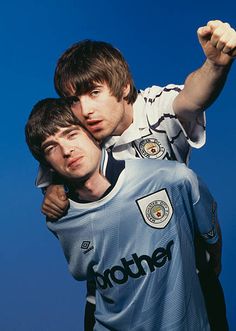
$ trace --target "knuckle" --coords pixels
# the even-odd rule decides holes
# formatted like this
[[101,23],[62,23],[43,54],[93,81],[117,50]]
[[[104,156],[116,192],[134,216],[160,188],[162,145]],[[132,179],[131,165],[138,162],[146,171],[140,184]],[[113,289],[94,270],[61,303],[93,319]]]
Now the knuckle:
[[224,23],[223,23],[225,28],[227,29],[231,28],[230,24],[226,22]]
[[227,36],[222,36],[219,41],[220,41],[221,44],[227,45],[228,41],[228,40]]
[[213,34],[213,36],[212,34],[213,38],[218,39],[221,37],[221,34],[219,29],[216,29]]

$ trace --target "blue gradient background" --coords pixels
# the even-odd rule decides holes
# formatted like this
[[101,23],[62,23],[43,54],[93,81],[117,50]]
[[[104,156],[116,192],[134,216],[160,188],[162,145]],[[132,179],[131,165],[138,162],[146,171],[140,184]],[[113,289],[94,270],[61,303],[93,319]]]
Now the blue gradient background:
[[[0,286],[0,331],[65,331],[83,330],[83,315],[85,291],[83,283],[76,282],[68,273],[66,263],[57,240],[46,229],[44,219],[40,212],[42,197],[41,192],[34,188],[34,181],[37,171],[37,164],[30,155],[24,141],[24,125],[32,107],[40,98],[56,96],[53,85],[53,75],[56,61],[63,51],[76,41],[87,38],[108,41],[121,50],[130,64],[137,87],[142,88],[153,84],[182,83],[187,74],[200,66],[204,58],[196,34],[196,29],[211,19],[218,18],[229,22],[236,28],[236,8],[235,1],[198,1],[193,3],[189,1],[168,2],[147,0],[143,3],[138,1],[87,1],[64,0],[18,1],[7,1],[1,7],[0,21],[1,49],[1,140],[1,217],[0,250],[1,271]],[[223,269],[221,278],[225,293],[231,330],[236,330],[235,298],[236,294],[234,283],[236,277],[235,260],[235,232],[236,228],[235,189],[236,184],[235,167],[236,160],[235,145],[236,135],[235,124],[236,102],[235,98],[236,82],[236,64],[234,64],[225,87],[219,98],[210,108],[207,115],[208,132],[206,145],[202,150],[192,152],[191,167],[197,171],[208,185],[218,202],[224,242],[223,253]]]

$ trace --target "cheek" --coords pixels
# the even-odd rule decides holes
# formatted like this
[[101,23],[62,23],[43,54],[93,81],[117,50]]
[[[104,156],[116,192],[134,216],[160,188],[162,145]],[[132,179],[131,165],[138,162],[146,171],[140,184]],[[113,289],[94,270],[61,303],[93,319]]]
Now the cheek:
[[51,158],[50,163],[54,169],[58,170],[59,169],[63,167],[63,158],[59,155],[53,155],[55,156]]
[[75,116],[79,119],[83,118],[82,117],[80,107],[77,105],[73,106],[71,107],[73,108],[71,108]]

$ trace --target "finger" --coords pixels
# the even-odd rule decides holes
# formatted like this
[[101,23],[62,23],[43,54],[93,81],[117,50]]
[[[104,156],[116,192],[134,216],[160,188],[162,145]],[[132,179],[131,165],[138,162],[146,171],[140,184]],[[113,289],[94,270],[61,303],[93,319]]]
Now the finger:
[[54,219],[58,220],[61,216],[59,213],[50,211],[44,208],[41,209],[43,210],[41,210],[44,215],[50,219]]
[[218,20],[212,20],[207,23],[208,28],[209,26],[211,30],[214,30],[223,24],[225,24],[229,26],[229,24],[227,23],[223,23],[222,21]]
[[42,205],[42,208],[46,209],[53,212],[62,213],[66,210],[69,203],[69,200],[63,201],[58,200],[55,202],[52,201],[48,199],[45,199]]
[[236,57],[236,48],[234,48],[234,49],[228,52],[227,54],[233,58],[235,59]]
[[55,213],[62,214],[66,208],[60,208],[55,205],[47,204],[43,204],[42,206],[42,210],[44,210],[48,212],[49,213]]
[[43,205],[41,209],[41,212],[46,216],[50,218],[56,218],[56,219],[60,218],[65,215],[68,209],[69,205],[69,202],[66,207],[62,210],[56,210],[51,208],[51,205],[50,207]]
[[226,34],[224,37],[224,33],[225,33],[223,29],[222,28],[218,28],[214,31],[213,32],[211,38],[211,44],[215,47],[217,47],[217,43],[218,44],[221,39],[222,41],[223,42],[226,38]]
[[58,186],[57,187],[57,194],[59,199],[63,201],[63,200],[67,200],[67,197],[65,191],[64,186],[60,185]]
[[[220,51],[231,56],[231,57],[235,57],[236,53],[236,33],[233,29],[232,33],[230,30],[228,33],[223,34],[216,44],[213,46],[215,47]],[[215,43],[211,41],[213,45]]]
[[235,34],[225,45],[222,51],[222,52],[231,56],[231,57],[235,57],[236,55],[236,31]]
[[44,202],[43,200],[43,204],[44,204],[49,207],[51,206],[51,208],[55,208],[56,210],[59,209],[65,209],[67,205],[69,200],[68,199],[66,196],[66,200],[62,200],[57,197],[59,196],[52,196],[50,197],[45,197]]
[[228,48],[227,46],[226,48],[226,46],[228,42],[228,40],[227,35],[223,35],[225,36],[222,36],[214,46],[214,47],[218,49],[218,50],[223,52],[224,48],[225,50],[225,54]]
[[234,36],[235,32],[235,30],[231,28],[229,24],[227,23],[222,23],[216,28],[212,30],[212,34],[211,41],[212,45],[216,47],[219,42],[221,43],[225,43],[225,45],[228,41],[230,39]]
[[211,39],[209,38],[211,35],[211,28],[206,26],[202,27],[199,27],[197,31],[198,38],[202,40],[207,39],[207,40]]

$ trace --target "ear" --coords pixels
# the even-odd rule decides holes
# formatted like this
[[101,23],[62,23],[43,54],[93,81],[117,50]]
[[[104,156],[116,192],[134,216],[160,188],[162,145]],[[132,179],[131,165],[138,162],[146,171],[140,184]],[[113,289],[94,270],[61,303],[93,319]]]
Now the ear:
[[130,89],[130,84],[127,84],[123,89],[123,98],[127,97],[128,93],[129,95]]

